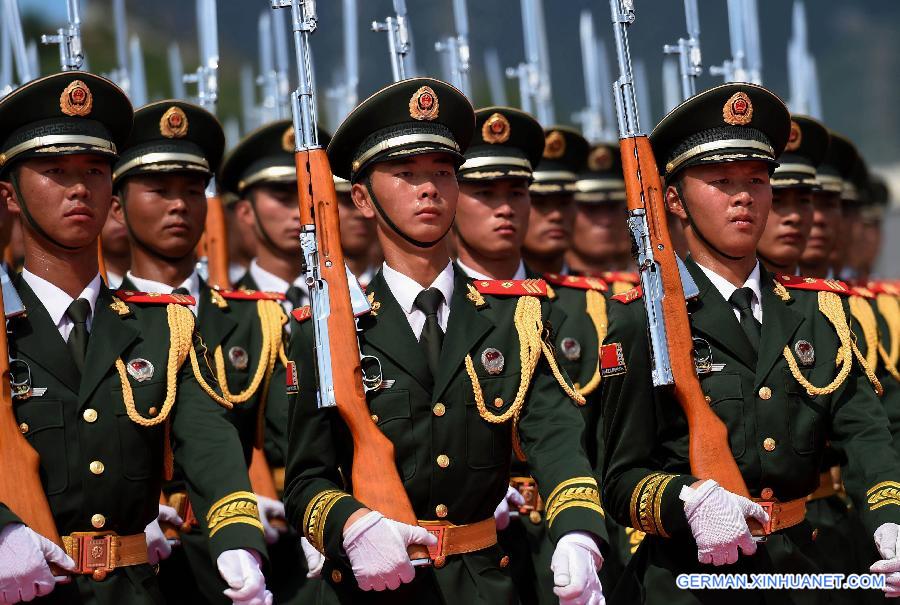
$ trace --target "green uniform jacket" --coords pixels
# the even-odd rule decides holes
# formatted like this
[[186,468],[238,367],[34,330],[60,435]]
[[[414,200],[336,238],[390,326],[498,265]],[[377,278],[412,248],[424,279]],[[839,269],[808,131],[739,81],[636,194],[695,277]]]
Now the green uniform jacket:
[[[128,376],[138,413],[151,419],[150,408],[160,409],[166,393],[166,368],[170,339],[166,305],[115,304],[129,311],[122,316],[111,308],[117,300],[107,288],[102,288],[95,305],[84,374],[80,376],[65,344],[43,305],[21,278],[16,284],[28,314],[10,322],[10,356],[29,364],[33,386],[47,391],[14,403],[14,412],[29,442],[39,454],[41,479],[60,535],[99,529],[125,535],[139,534],[156,516],[163,475],[164,425],[141,427],[128,417],[115,361],[147,360],[155,367],[152,377],[142,383]],[[251,493],[237,434],[226,419],[226,412],[199,387],[187,359],[178,373],[177,398],[169,420],[176,464],[183,470],[192,502],[204,532],[208,532],[209,513],[215,526],[209,543],[212,560],[227,549],[250,548],[266,553],[255,498]],[[72,584],[58,586],[45,602],[86,603],[161,603],[155,575],[149,564],[117,569],[100,583],[81,575]],[[6,508],[0,509],[0,526],[19,520]],[[95,528],[96,515],[103,515],[102,527]],[[206,371],[203,356],[199,365]]]
[[[509,409],[520,383],[519,337],[513,323],[518,297],[473,296],[468,279],[456,268],[455,285],[441,357],[441,372],[433,378],[404,314],[380,273],[368,285],[375,312],[359,320],[362,353],[380,358],[386,387],[369,395],[369,407],[381,429],[394,445],[397,467],[417,517],[422,520],[443,519],[459,526],[491,518],[508,485],[512,444],[511,423],[493,424],[480,417],[471,382],[463,362],[470,353],[489,413],[500,415]],[[349,516],[364,505],[351,497],[338,498],[326,512],[309,516],[340,490],[352,490],[342,479],[351,477],[352,453],[351,438],[336,409],[318,409],[316,403],[311,321],[293,325],[290,358],[298,363],[300,393],[290,412],[290,443],[285,495],[288,516],[293,526],[302,527],[312,544],[320,546],[328,559],[324,577],[345,602],[358,602],[364,596],[356,587],[342,545],[342,530]],[[520,440],[545,501],[559,487],[548,507],[561,498],[570,505],[553,516],[549,534],[554,542],[569,531],[582,530],[606,538],[589,464],[580,447],[584,424],[574,403],[566,397],[543,357],[534,373],[519,423]],[[472,554],[450,557],[443,568],[419,572],[414,586],[379,597],[394,602],[426,602],[440,594],[445,601],[501,603],[513,599],[513,586],[499,568],[500,550],[494,547]],[[480,357],[490,347],[503,354],[504,366],[496,376],[488,373]],[[445,468],[436,463],[442,453],[450,459]],[[548,309],[542,304],[544,320]]]
[[[870,536],[881,523],[900,520],[900,502],[886,491],[900,486],[900,462],[891,447],[885,412],[857,363],[844,383],[830,395],[809,396],[790,371],[781,351],[803,339],[813,345],[816,359],[808,366],[800,365],[800,372],[815,386],[827,385],[834,379],[838,340],[835,329],[818,309],[818,292],[792,289],[787,303],[775,294],[772,276],[763,269],[761,280],[763,322],[759,356],[755,355],[731,308],[697,265],[690,258],[685,262],[701,293],[688,307],[693,334],[709,343],[714,363],[725,365],[699,377],[712,409],[727,425],[731,449],[752,496],[759,497],[764,487],[773,490],[774,498],[787,501],[805,497],[816,488],[826,440],[846,455],[843,479]],[[674,578],[684,572],[818,572],[811,529],[807,522],[771,536],[754,557],[743,557],[729,569],[698,565],[695,546],[679,495],[681,488],[697,481],[688,468],[688,428],[679,404],[666,391],[653,389],[650,373],[646,315],[641,299],[628,304],[610,303],[608,345],[621,344],[625,364],[613,375],[606,375],[601,383],[604,439],[603,503],[616,520],[649,533],[630,564],[611,602],[694,603],[727,597],[677,589]],[[764,597],[757,590],[726,596],[740,602],[756,602]]]

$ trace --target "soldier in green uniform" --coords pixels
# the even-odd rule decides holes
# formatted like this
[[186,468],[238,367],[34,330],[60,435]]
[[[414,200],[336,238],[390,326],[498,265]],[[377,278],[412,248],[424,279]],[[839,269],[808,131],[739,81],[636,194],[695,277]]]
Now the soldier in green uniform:
[[[359,319],[361,353],[381,359],[384,386],[367,397],[373,420],[394,445],[398,472],[420,523],[443,534],[439,545],[424,529],[388,520],[351,496],[352,446],[346,427],[335,409],[317,409],[310,321],[294,326],[290,358],[298,362],[300,392],[290,414],[291,438],[285,497],[288,517],[326,556],[324,575],[328,588],[342,603],[512,602],[515,593],[496,542],[494,510],[507,491],[513,448],[526,455],[546,503],[548,528],[556,546],[553,564],[556,593],[562,603],[603,603],[597,572],[604,532],[596,485],[581,447],[583,424],[572,398],[582,401],[559,370],[551,348],[540,345],[547,316],[543,283],[538,280],[471,281],[450,261],[446,237],[453,223],[458,193],[456,170],[472,137],[475,120],[471,104],[457,89],[437,80],[417,78],[390,85],[363,102],[340,126],[327,150],[335,174],[352,182],[352,199],[366,216],[376,218],[385,264],[367,288],[373,312]],[[415,570],[405,550],[412,543],[434,547],[433,567]]]
[[[97,262],[97,241],[112,200],[111,167],[132,126],[132,109],[124,93],[109,81],[89,73],[65,72],[36,80],[14,91],[0,102],[0,186],[4,203],[23,218],[26,252],[25,266],[16,286],[28,312],[8,325],[13,383],[17,384],[13,412],[23,434],[40,456],[40,477],[67,554],[29,529],[7,507],[0,507],[0,598],[8,604],[45,595],[41,603],[163,603],[162,596],[148,557],[144,528],[154,529],[162,478],[171,472],[172,457],[183,473],[198,520],[209,537],[209,554],[228,586],[226,596],[239,603],[272,603],[260,569],[265,551],[256,499],[250,491],[238,435],[225,416],[229,403],[208,385],[212,381],[188,305],[191,297],[112,292],[101,283]],[[55,562],[74,576],[69,583],[56,585],[46,561]]]
[[353,203],[350,194],[350,183],[339,177],[334,177],[335,188],[339,203],[339,215],[341,234],[341,246],[347,266],[356,278],[362,288],[365,288],[374,276],[380,263],[374,220],[364,217]]
[[[665,177],[667,206],[684,224],[691,255],[685,263],[700,295],[687,303],[701,385],[711,407],[726,425],[730,449],[753,500],[726,491],[715,480],[692,477],[688,457],[688,429],[683,411],[670,392],[652,388],[645,312],[640,289],[615,297],[609,309],[610,331],[601,350],[603,424],[605,439],[602,498],[608,514],[647,533],[610,600],[614,603],[741,603],[820,602],[824,594],[817,591],[705,590],[675,581],[683,573],[797,573],[822,571],[813,529],[805,519],[806,497],[816,489],[826,440],[846,454],[843,482],[860,511],[865,533],[878,546],[882,559],[871,570],[887,574],[886,594],[895,595],[900,559],[895,559],[900,503],[893,495],[900,484],[898,458],[891,448],[884,413],[864,368],[855,357],[843,287],[832,282],[771,274],[759,265],[755,252],[771,203],[770,169],[788,141],[791,119],[783,103],[767,89],[749,84],[726,84],[692,97],[668,114],[650,136]],[[764,526],[767,542],[755,542],[745,519],[751,517]]]
[[[121,289],[166,294],[177,292],[190,295],[197,303],[190,308],[196,314],[198,331],[212,357],[216,386],[233,405],[227,416],[240,435],[244,461],[249,466],[253,447],[260,433],[259,420],[273,371],[282,350],[282,326],[287,320],[277,294],[211,288],[196,270],[196,248],[206,221],[206,187],[221,159],[225,138],[217,119],[205,109],[189,103],[167,99],[136,110],[132,133],[112,171],[116,196],[110,216],[126,227],[133,251],[131,266],[122,283]],[[181,542],[185,559],[164,562],[160,579],[171,601],[184,596],[184,576],[180,573],[186,566],[207,603],[222,602],[225,585],[212,566],[206,538],[195,519],[186,519],[188,529],[182,532]],[[269,522],[270,518],[285,518],[281,502],[256,494],[266,540],[270,545],[278,540],[278,532]],[[188,508],[184,481],[179,478],[163,488],[170,502],[186,512]],[[278,602],[286,602],[287,595],[273,593]],[[284,396],[283,388],[274,390]]]
[[569,127],[555,126],[545,129],[545,145],[542,157],[535,169],[530,187],[531,207],[528,232],[524,241],[523,255],[528,265],[539,273],[569,274],[569,270],[565,262],[565,255],[570,246],[576,211],[574,199],[578,174],[584,166],[590,145],[581,134]]

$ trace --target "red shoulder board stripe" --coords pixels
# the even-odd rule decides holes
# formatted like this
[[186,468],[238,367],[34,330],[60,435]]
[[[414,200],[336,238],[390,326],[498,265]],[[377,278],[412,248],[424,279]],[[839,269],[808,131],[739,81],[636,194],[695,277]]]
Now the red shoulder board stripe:
[[874,294],[886,294],[896,296],[900,293],[900,289],[896,282],[884,281],[871,281],[868,283],[868,287]]
[[860,286],[856,286],[851,288],[851,294],[862,297],[868,299],[873,299],[877,296],[873,291],[865,287]]
[[296,321],[301,322],[305,321],[311,318],[311,308],[307,305],[293,310],[292,315]]
[[850,287],[842,281],[833,279],[821,279],[780,274],[776,274],[775,279],[785,287],[794,289],[818,291],[829,291],[845,295],[850,295]]
[[127,303],[142,304],[176,304],[188,306],[196,305],[196,301],[192,296],[179,294],[168,294],[139,292],[126,290],[116,290],[115,295],[123,301]]
[[276,292],[249,290],[240,289],[236,290],[218,290],[224,299],[239,300],[269,300],[282,301],[286,299],[285,294]]
[[545,281],[541,279],[527,279],[523,280],[474,280],[472,283],[479,293],[484,294],[502,296],[535,296],[542,297],[547,296],[547,285]]
[[640,284],[640,277],[638,273],[632,272],[625,272],[620,271],[616,272],[605,272],[601,274],[601,277],[608,282],[613,282],[617,281],[629,283],[635,285]]
[[638,286],[634,288],[621,294],[615,295],[611,297],[614,300],[627,304],[639,299],[642,297],[642,286]]
[[598,277],[563,275],[552,273],[548,273],[543,275],[544,280],[555,286],[562,287],[568,287],[586,290],[607,291],[609,288],[606,282],[602,279]]

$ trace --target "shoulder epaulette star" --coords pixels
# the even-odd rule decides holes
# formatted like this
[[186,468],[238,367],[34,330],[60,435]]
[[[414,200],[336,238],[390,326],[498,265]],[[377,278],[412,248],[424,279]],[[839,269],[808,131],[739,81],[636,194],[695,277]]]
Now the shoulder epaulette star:
[[292,316],[297,322],[301,323],[311,318],[311,308],[309,305],[297,308],[292,311]]
[[115,295],[124,302],[135,304],[177,304],[187,306],[191,306],[196,304],[195,300],[192,296],[180,294],[168,294],[140,292],[125,290],[116,290]]
[[611,297],[614,300],[627,304],[639,299],[643,297],[642,286],[638,286],[630,290],[621,294],[615,295]]
[[776,274],[775,279],[780,283],[787,288],[793,289],[817,291],[829,291],[844,295],[850,295],[850,287],[842,281],[834,279],[822,279],[782,274]]
[[876,294],[886,294],[894,296],[900,295],[900,287],[896,282],[881,280],[876,281],[870,281],[867,286],[867,288]]
[[606,291],[610,288],[605,281],[598,277],[563,275],[552,273],[547,273],[542,276],[544,280],[553,285],[560,287],[566,287],[587,290]]
[[479,293],[497,296],[530,296],[543,297],[547,295],[547,285],[545,281],[541,279],[525,279],[523,280],[474,280],[472,283]]
[[223,298],[231,300],[269,300],[282,301],[286,299],[285,294],[276,292],[261,291],[246,289],[237,289],[235,290],[217,290]]
[[640,284],[640,278],[639,274],[635,272],[615,271],[611,271],[609,272],[604,272],[599,276],[607,282],[615,282],[617,281],[629,283],[635,285]]

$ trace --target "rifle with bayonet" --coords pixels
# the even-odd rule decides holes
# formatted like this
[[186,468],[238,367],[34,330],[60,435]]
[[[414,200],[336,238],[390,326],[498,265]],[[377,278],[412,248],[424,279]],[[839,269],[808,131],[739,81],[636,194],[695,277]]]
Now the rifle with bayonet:
[[448,71],[448,81],[462,91],[466,96],[471,97],[470,62],[470,50],[468,38],[469,32],[468,14],[465,0],[453,0],[453,8],[456,36],[449,36],[435,43],[435,50],[447,57]]
[[391,61],[393,82],[397,82],[415,76],[411,54],[412,50],[411,37],[405,0],[393,0],[395,16],[387,16],[383,22],[374,21],[371,26],[373,32],[387,32],[389,51]]
[[670,388],[683,410],[689,428],[689,460],[692,474],[700,478],[715,480],[728,491],[748,497],[748,490],[729,446],[727,427],[706,402],[695,368],[691,332],[686,301],[698,295],[697,286],[676,254],[670,238],[660,176],[649,138],[641,132],[626,28],[636,19],[632,0],[610,0],[612,18],[620,76],[614,83],[620,145],[628,208],[628,226],[635,243],[648,325],[648,332],[652,363],[653,386]]
[[67,26],[58,29],[56,35],[42,35],[41,44],[55,44],[59,46],[61,71],[74,71],[83,69],[85,61],[85,55],[83,50],[81,32],[80,0],[66,0],[67,10]]
[[593,143],[610,140],[613,135],[609,132],[610,123],[605,120],[604,107],[612,104],[608,93],[611,82],[605,56],[601,59],[600,43],[595,34],[592,13],[585,9],[580,16],[579,27],[585,95],[587,106],[573,116],[581,125],[582,132],[587,140]]
[[696,80],[702,73],[702,59],[699,39],[700,33],[700,26],[697,0],[684,0],[687,38],[679,38],[675,44],[667,44],[662,48],[665,55],[676,55],[678,59],[679,74],[681,82],[681,101],[685,100],[693,96],[696,92]]
[[545,27],[542,0],[521,0],[521,7],[525,53],[526,60],[515,67],[507,69],[506,76],[518,80],[522,110],[530,113],[534,113],[541,124],[550,125],[556,123],[552,100],[549,53]]
[[749,82],[761,85],[761,53],[756,0],[728,0],[727,5],[728,11],[729,35],[731,58],[726,60],[720,65],[710,67],[709,71],[711,75],[722,76],[725,82]]
[[329,106],[328,118],[333,131],[341,122],[358,104],[359,60],[357,21],[357,0],[343,0],[342,22],[343,32],[342,36],[344,61],[342,70],[338,70],[332,87],[328,88],[325,93]]
[[32,68],[27,47],[25,41],[17,0],[3,0],[0,14],[2,14],[2,30],[0,34],[3,46],[3,74],[0,78],[0,98],[17,87],[14,81],[12,70],[14,63],[18,86],[28,82],[36,77],[36,73]]
[[[341,247],[338,205],[332,174],[325,151],[318,143],[316,102],[310,76],[309,36],[316,30],[317,24],[314,3],[309,0],[272,0],[273,9],[291,7],[295,49],[299,74],[298,87],[292,96],[298,195],[301,220],[301,248],[311,304],[311,319],[315,343],[315,379],[319,407],[336,407],[353,438],[352,484],[354,496],[367,507],[399,522],[416,525],[417,519],[396,467],[393,444],[372,421],[364,392],[380,388],[382,381],[381,365],[377,358],[360,354],[355,317],[370,310],[366,299],[345,263]],[[408,549],[414,564],[426,564],[430,561],[426,547],[413,545]]]

